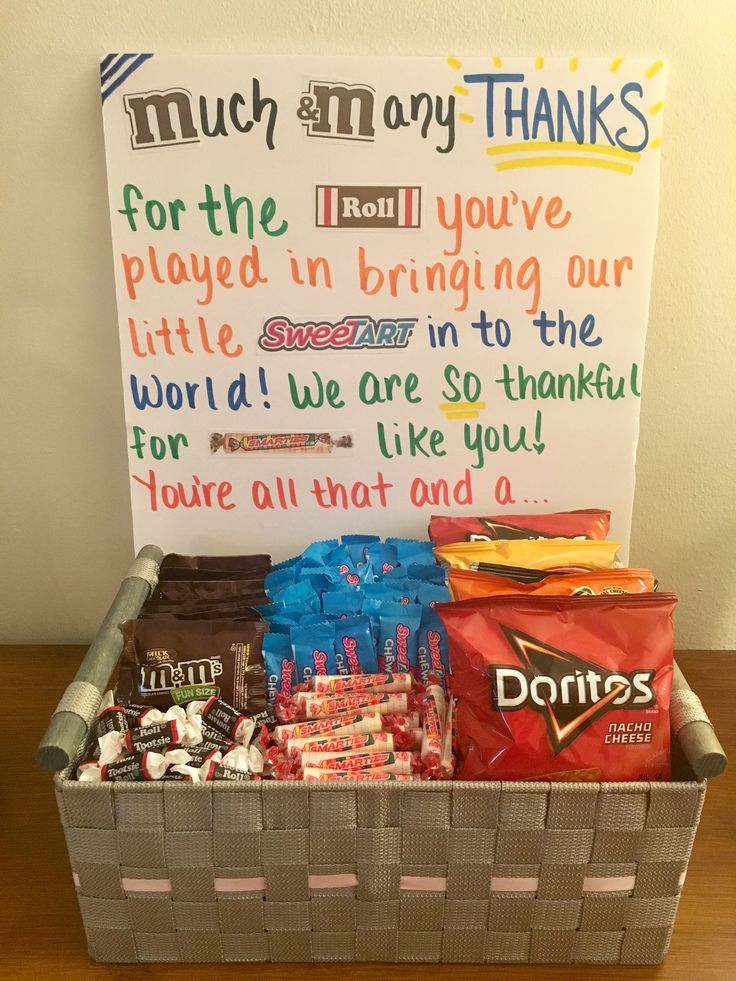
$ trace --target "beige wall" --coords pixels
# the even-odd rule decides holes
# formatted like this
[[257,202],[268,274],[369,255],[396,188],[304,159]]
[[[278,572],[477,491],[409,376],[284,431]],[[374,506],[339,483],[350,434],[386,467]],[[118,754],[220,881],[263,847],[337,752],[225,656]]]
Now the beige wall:
[[736,3],[732,0],[380,0],[176,0],[32,0],[4,0],[0,5],[0,85],[3,125],[0,282],[3,422],[0,451],[4,471],[0,499],[5,585],[0,602],[1,640],[21,642],[81,642],[89,639],[132,555],[124,424],[96,62],[105,51],[314,53],[622,55],[660,53],[670,60],[664,143],[660,227],[654,270],[631,558],[654,567],[664,586],[679,592],[678,642],[681,647],[736,648],[736,477],[735,452],[736,287],[734,237],[736,169]]

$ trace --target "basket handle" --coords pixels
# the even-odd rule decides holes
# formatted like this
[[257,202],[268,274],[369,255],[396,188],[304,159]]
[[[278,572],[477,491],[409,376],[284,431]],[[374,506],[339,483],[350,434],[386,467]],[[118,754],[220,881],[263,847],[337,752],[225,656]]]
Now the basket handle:
[[157,545],[146,545],[140,551],[129,569],[74,678],[54,711],[45,734],[38,747],[36,757],[39,764],[48,770],[57,771],[68,766],[96,716],[102,694],[106,688],[122,652],[123,640],[119,626],[123,620],[137,617],[144,603],[156,586],[163,552]]
[[671,703],[671,726],[672,734],[677,740],[691,768],[698,779],[706,779],[720,775],[727,767],[727,758],[699,698],[691,689],[679,666],[674,662],[674,670]]

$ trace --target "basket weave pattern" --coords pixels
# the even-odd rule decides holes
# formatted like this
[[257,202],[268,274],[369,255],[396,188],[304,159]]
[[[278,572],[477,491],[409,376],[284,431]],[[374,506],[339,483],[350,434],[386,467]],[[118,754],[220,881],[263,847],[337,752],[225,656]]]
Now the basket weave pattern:
[[78,784],[66,773],[56,777],[56,792],[91,957],[112,962],[326,961],[659,963],[667,950],[706,786],[695,782],[651,784],[430,783],[394,785],[214,782],[196,786],[179,783]]

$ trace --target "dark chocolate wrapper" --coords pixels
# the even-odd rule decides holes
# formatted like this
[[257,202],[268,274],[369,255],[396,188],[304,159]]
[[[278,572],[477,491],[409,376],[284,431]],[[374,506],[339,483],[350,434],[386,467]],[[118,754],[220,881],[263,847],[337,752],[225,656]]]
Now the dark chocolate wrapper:
[[263,711],[250,716],[255,724],[254,739],[264,724],[269,731],[275,728],[278,724],[278,720],[272,708],[268,707]]
[[263,578],[242,580],[225,578],[215,581],[181,580],[160,581],[143,609],[149,610],[155,608],[199,607],[201,608],[241,603],[256,604],[265,593],[263,585]]
[[129,726],[129,720],[125,708],[120,705],[114,705],[102,712],[98,717],[94,725],[94,738],[96,742],[99,738],[111,732],[127,733]]
[[208,740],[207,744],[203,743],[195,747],[186,748],[191,758],[190,766],[200,767],[212,757],[217,752],[224,754],[234,745],[225,741],[218,744],[210,744]]
[[223,739],[229,742],[238,741],[243,725],[249,721],[246,717],[221,698],[210,698],[202,710],[202,721],[207,723],[208,731],[211,729],[219,733]]
[[229,570],[206,570],[202,571],[172,567],[167,570],[162,570],[159,575],[159,583],[166,583],[171,581],[194,582],[238,581],[251,583],[255,581],[262,581],[268,570],[259,571],[251,570],[240,572]]
[[161,570],[166,570],[173,567],[194,570],[220,570],[245,571],[253,569],[269,571],[271,567],[271,556],[267,554],[212,556],[191,556],[174,553],[169,553],[162,559]]
[[233,781],[251,781],[255,778],[253,774],[222,765],[218,763],[214,768],[213,779],[223,779]]
[[265,676],[262,653],[262,639],[267,627],[262,621],[202,620],[186,621],[154,618],[124,621],[121,626],[124,642],[116,695],[122,702],[135,702],[165,710],[178,701],[172,694],[173,689],[191,687],[210,687],[212,696],[218,692],[224,700],[246,715],[253,715],[266,709]]
[[147,752],[137,752],[110,763],[102,768],[102,776],[104,781],[148,781],[154,779],[148,770],[146,764]]
[[130,752],[139,752],[150,751],[164,753],[178,744],[181,738],[179,727],[175,721],[168,721],[148,726],[129,730],[126,736],[126,744]]
[[166,609],[144,609],[140,615],[141,619],[159,618],[164,619],[175,619],[184,621],[197,620],[213,620],[222,619],[258,621],[262,619],[261,615],[250,606],[239,604],[229,604],[219,607],[200,609],[178,609],[174,610]]

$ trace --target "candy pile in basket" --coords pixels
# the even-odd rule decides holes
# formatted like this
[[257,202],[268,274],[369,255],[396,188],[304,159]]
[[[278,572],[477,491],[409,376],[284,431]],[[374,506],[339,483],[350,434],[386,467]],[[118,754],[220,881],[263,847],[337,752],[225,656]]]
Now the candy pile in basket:
[[189,781],[275,779],[394,781],[423,779],[510,780],[665,780],[670,778],[669,707],[673,668],[673,594],[659,593],[651,570],[614,567],[618,544],[607,540],[610,515],[607,511],[590,510],[538,515],[431,518],[429,542],[355,534],[313,543],[299,555],[271,568],[268,556],[166,557],[158,587],[138,618],[123,625],[125,645],[116,694],[107,700],[87,759],[77,771],[80,780],[156,779]]

